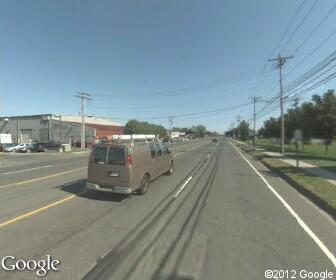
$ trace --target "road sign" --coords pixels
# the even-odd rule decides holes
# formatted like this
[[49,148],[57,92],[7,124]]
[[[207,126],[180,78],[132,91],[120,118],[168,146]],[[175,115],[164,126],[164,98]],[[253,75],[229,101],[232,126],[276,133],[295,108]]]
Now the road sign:
[[294,132],[294,138],[295,142],[301,142],[303,138],[303,135],[302,130],[298,129],[295,129]]

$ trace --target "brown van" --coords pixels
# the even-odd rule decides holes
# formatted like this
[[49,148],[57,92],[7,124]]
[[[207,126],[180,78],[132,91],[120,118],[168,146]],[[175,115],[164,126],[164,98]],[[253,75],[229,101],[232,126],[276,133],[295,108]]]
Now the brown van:
[[128,141],[124,142],[94,145],[89,158],[87,188],[93,190],[125,194],[129,194],[135,192],[142,194],[146,193],[150,182],[164,173],[171,175],[174,169],[174,163],[171,148],[165,143],[160,143],[156,141]]

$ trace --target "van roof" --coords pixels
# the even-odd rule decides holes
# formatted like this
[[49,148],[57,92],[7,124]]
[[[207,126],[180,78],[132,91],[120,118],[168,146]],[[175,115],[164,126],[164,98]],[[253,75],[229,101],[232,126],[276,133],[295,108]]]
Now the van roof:
[[136,146],[149,143],[154,143],[151,141],[131,141],[113,141],[113,142],[97,144],[94,145],[94,147],[102,147],[119,146],[125,146],[127,147]]

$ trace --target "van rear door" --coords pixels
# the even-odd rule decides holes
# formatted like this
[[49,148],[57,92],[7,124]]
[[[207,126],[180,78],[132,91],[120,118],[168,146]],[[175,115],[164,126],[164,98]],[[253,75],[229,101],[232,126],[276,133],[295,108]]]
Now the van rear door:
[[105,177],[105,166],[107,158],[107,152],[108,148],[106,147],[94,147],[91,153],[89,161],[88,176],[88,181],[99,185],[105,185],[106,181]]
[[108,151],[106,167],[105,171],[106,185],[109,186],[130,187],[130,169],[128,165],[133,163],[127,162],[128,150],[126,146],[110,146]]

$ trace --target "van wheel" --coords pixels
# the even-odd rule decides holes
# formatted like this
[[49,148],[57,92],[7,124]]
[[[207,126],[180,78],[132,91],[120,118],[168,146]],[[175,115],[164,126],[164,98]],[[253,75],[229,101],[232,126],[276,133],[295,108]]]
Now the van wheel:
[[149,177],[148,175],[144,175],[141,181],[140,186],[138,190],[138,193],[142,195],[145,194],[148,190],[149,185],[150,181],[149,182]]
[[166,175],[172,175],[174,171],[174,164],[175,163],[171,162],[170,167],[166,173]]

